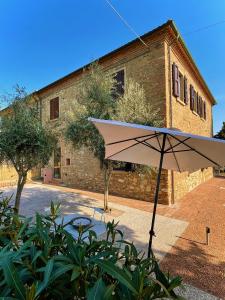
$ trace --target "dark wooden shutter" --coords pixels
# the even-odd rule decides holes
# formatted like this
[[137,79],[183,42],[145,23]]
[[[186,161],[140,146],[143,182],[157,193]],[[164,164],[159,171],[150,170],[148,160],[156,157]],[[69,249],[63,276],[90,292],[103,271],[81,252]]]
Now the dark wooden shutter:
[[122,96],[124,93],[125,76],[124,70],[119,70],[121,71],[116,72],[114,76],[114,78],[116,82],[115,87],[115,91],[113,95],[114,97],[115,95],[115,98],[119,96]]
[[188,102],[188,88],[187,79],[188,78],[184,77],[184,102],[187,106]]
[[50,120],[51,120],[55,119],[59,117],[59,97],[55,98],[50,100]]
[[195,93],[194,89],[192,85],[190,85],[190,108],[193,112],[194,108],[194,101]]
[[196,93],[196,111],[199,115],[199,99],[200,101],[198,93]]
[[173,62],[172,68],[172,72],[173,88],[173,94],[175,97],[179,97],[180,88],[178,87],[180,86],[179,79],[179,73],[178,66],[174,63]]
[[199,102],[199,113],[200,117],[203,117],[203,104],[202,97],[200,97]]
[[207,116],[206,109],[206,103],[204,100],[203,105],[203,117],[206,121]]

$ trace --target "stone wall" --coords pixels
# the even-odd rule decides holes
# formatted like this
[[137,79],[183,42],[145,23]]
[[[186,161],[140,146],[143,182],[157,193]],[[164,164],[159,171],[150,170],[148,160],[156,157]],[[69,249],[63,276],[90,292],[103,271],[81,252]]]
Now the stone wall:
[[[166,82],[166,86],[167,118],[167,127],[177,128],[184,132],[211,137],[212,135],[212,104],[206,91],[203,87],[198,77],[194,71],[192,65],[187,60],[183,52],[178,48],[177,44],[172,42],[172,46],[169,46],[171,41],[165,43],[166,73],[165,72]],[[171,203],[176,202],[183,197],[186,193],[190,191],[198,185],[213,177],[213,172],[212,168],[208,168],[191,173],[186,172],[182,173],[174,172],[169,172],[169,195]],[[174,97],[172,93],[172,63],[176,63],[181,73],[187,78],[188,84],[188,104],[186,105],[178,98]],[[206,103],[206,112],[207,116],[206,120],[202,118],[190,109],[190,100],[189,85],[192,84],[195,89],[202,97]],[[174,193],[172,190],[172,186],[174,186]]]
[[[44,124],[58,131],[59,137],[59,145],[61,148],[61,181],[69,185],[79,188],[103,192],[104,188],[103,174],[98,160],[90,153],[85,149],[77,150],[69,143],[63,139],[63,128],[66,127],[66,121],[69,113],[73,108],[73,101],[76,97],[77,89],[82,78],[81,75],[69,79],[62,83],[43,92],[40,96],[42,104],[42,120]],[[139,43],[131,48],[121,52],[112,59],[105,61],[102,65],[107,71],[114,72],[123,68],[125,71],[125,85],[128,78],[132,78],[143,86],[146,92],[147,100],[159,107],[161,111],[162,118],[165,118],[165,108],[166,98],[164,86],[165,86],[165,53],[163,35],[149,39],[150,50],[147,50]],[[155,186],[155,180],[154,176],[150,178],[144,178],[134,173],[122,171],[114,171],[111,179],[110,188],[110,193],[113,194],[131,198],[141,199],[149,201],[153,198],[153,193]],[[50,120],[50,100],[59,96],[59,106],[60,115],[59,120]],[[168,187],[167,172],[165,172],[161,187],[160,196],[160,202],[168,204]],[[53,158],[49,163],[49,167],[53,167]],[[70,161],[70,165],[65,165],[68,158]]]
[[[209,96],[199,77],[193,64],[181,48],[175,37],[171,37],[171,32],[163,29],[145,37],[145,42],[148,44],[149,48],[144,47],[139,41],[134,42],[116,52],[100,59],[100,63],[105,70],[113,73],[123,68],[125,71],[125,85],[127,79],[131,78],[143,85],[148,100],[158,108],[160,108],[160,113],[166,127],[174,127],[187,132],[208,136],[212,136],[212,107]],[[61,181],[69,185],[79,188],[102,192],[104,187],[103,178],[103,174],[99,162],[95,157],[85,149],[77,150],[69,143],[64,140],[64,130],[67,125],[68,116],[74,107],[78,87],[82,78],[83,72],[81,70],[71,74],[65,78],[39,91],[37,94],[40,100],[41,119],[44,125],[53,129],[58,135],[59,145],[61,148]],[[167,204],[175,202],[199,184],[212,177],[213,173],[211,168],[190,173],[180,173],[169,171],[163,171],[160,192],[160,202]],[[111,179],[110,188],[110,193],[131,198],[142,199],[148,201],[153,199],[155,188],[155,175],[150,176],[140,176],[134,173],[114,171]],[[190,107],[185,105],[178,99],[172,96],[172,65],[173,61],[177,64],[181,72],[201,95],[207,103],[207,121],[201,118],[190,110]],[[50,120],[50,100],[59,96],[59,120]],[[15,173],[2,174],[2,180],[14,179]],[[48,167],[53,168],[53,156],[49,163]],[[41,170],[36,170],[34,174],[39,175]],[[66,163],[70,159],[70,166]]]
[[[0,167],[0,187],[13,186],[17,184],[18,177],[17,173],[14,168],[14,167],[11,166],[6,164],[2,164]],[[30,171],[29,173],[28,171],[28,175],[27,180],[30,181],[32,176]]]

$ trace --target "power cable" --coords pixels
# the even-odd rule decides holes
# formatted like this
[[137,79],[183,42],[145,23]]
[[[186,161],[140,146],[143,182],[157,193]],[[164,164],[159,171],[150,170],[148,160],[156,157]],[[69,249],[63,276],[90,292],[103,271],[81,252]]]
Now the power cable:
[[149,47],[143,40],[140,36],[131,26],[125,19],[116,9],[109,0],[105,0],[106,2],[111,8],[114,12],[121,20],[127,27],[140,41],[145,47],[149,48]]
[[185,36],[201,31],[205,30],[218,25],[225,23],[225,20],[220,20],[222,21],[219,21],[215,23],[210,24],[203,27],[198,28],[195,30],[182,34],[184,36],[185,34]]

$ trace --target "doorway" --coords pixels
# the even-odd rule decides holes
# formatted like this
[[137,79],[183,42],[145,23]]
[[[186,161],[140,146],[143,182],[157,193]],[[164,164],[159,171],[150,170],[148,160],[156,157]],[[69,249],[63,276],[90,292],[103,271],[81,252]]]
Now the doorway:
[[59,147],[54,150],[54,168],[53,177],[56,179],[61,179],[61,148]]

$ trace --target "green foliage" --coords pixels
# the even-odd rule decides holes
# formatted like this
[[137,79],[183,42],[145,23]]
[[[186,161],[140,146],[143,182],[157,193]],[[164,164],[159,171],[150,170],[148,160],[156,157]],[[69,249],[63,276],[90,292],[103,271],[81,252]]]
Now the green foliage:
[[92,64],[88,70],[86,70],[88,74],[84,74],[78,93],[75,105],[73,111],[70,116],[70,120],[66,133],[67,139],[71,141],[76,148],[81,148],[84,146],[92,152],[100,161],[103,165],[104,159],[104,143],[102,138],[93,124],[88,121],[88,117],[93,117],[103,119],[111,119],[115,110],[115,101],[112,94],[114,90],[114,79],[108,74],[104,72],[100,66],[96,64]]
[[[104,159],[105,155],[104,141],[98,131],[92,123],[87,120],[91,117],[102,119],[113,119],[128,122],[160,127],[163,123],[158,109],[154,107],[147,101],[143,87],[130,78],[126,83],[124,96],[120,96],[116,94],[115,83],[112,74],[105,73],[98,64],[94,64],[86,71],[89,73],[84,75],[80,88],[77,94],[77,99],[73,109],[69,116],[70,121],[66,131],[66,138],[73,143],[74,147],[78,149],[85,147],[98,158],[104,170],[104,209],[108,210],[108,203],[109,183],[113,168],[124,168],[127,163],[107,160]],[[146,166],[141,166],[133,163],[132,169],[140,175],[144,175],[152,173],[153,169]]]
[[30,97],[23,92],[18,94],[16,100],[13,101],[9,109],[9,113],[3,116],[0,127],[0,156],[1,162],[8,162],[13,165],[18,173],[26,173],[34,167],[38,165],[44,166],[43,165],[47,164],[52,153],[55,140],[51,133],[42,126],[38,110],[34,107],[29,105]]
[[50,130],[43,127],[40,118],[39,112],[33,103],[34,99],[27,95],[24,90],[17,87],[17,92],[13,100],[5,114],[2,117],[0,128],[0,163],[8,163],[14,167],[18,174],[18,180],[16,198],[15,207],[15,211],[19,212],[20,197],[27,178],[27,173],[33,168],[38,166],[40,167],[47,164],[51,156],[56,143],[56,141]]
[[[166,297],[178,299],[173,289],[182,283],[179,277],[172,278],[163,274],[154,258],[148,259],[138,252],[134,245],[123,240],[122,234],[117,228],[117,223],[108,223],[106,229],[107,238],[98,240],[94,231],[89,228],[79,231],[79,237],[75,240],[64,228],[63,222],[59,224],[56,221],[59,211],[59,205],[51,205],[51,211],[49,217],[37,214],[32,223],[30,219],[13,215],[13,211],[8,206],[8,199],[3,198],[0,205],[0,296],[4,299],[24,299],[28,300],[47,299],[86,299],[90,300],[137,299],[158,299]],[[88,237],[84,238],[84,232],[88,232]]]
[[225,140],[225,123],[224,121],[221,129],[214,137],[216,138],[223,139]]
[[116,120],[132,123],[140,124],[150,126],[160,127],[163,125],[163,121],[160,115],[160,109],[155,107],[148,101],[147,101],[144,89],[140,84],[136,82],[132,79],[129,79],[126,84],[125,92],[123,96],[118,99],[117,103],[116,112],[113,118]]
[[[145,92],[143,87],[132,79],[129,79],[126,84],[125,92],[123,96],[119,98],[117,103],[116,112],[113,118],[120,121],[145,125],[149,126],[160,127],[163,125],[163,121],[160,115],[160,109],[151,104],[146,98]],[[150,167],[142,165],[133,164],[132,168],[137,174],[142,175],[152,175],[154,169]]]

